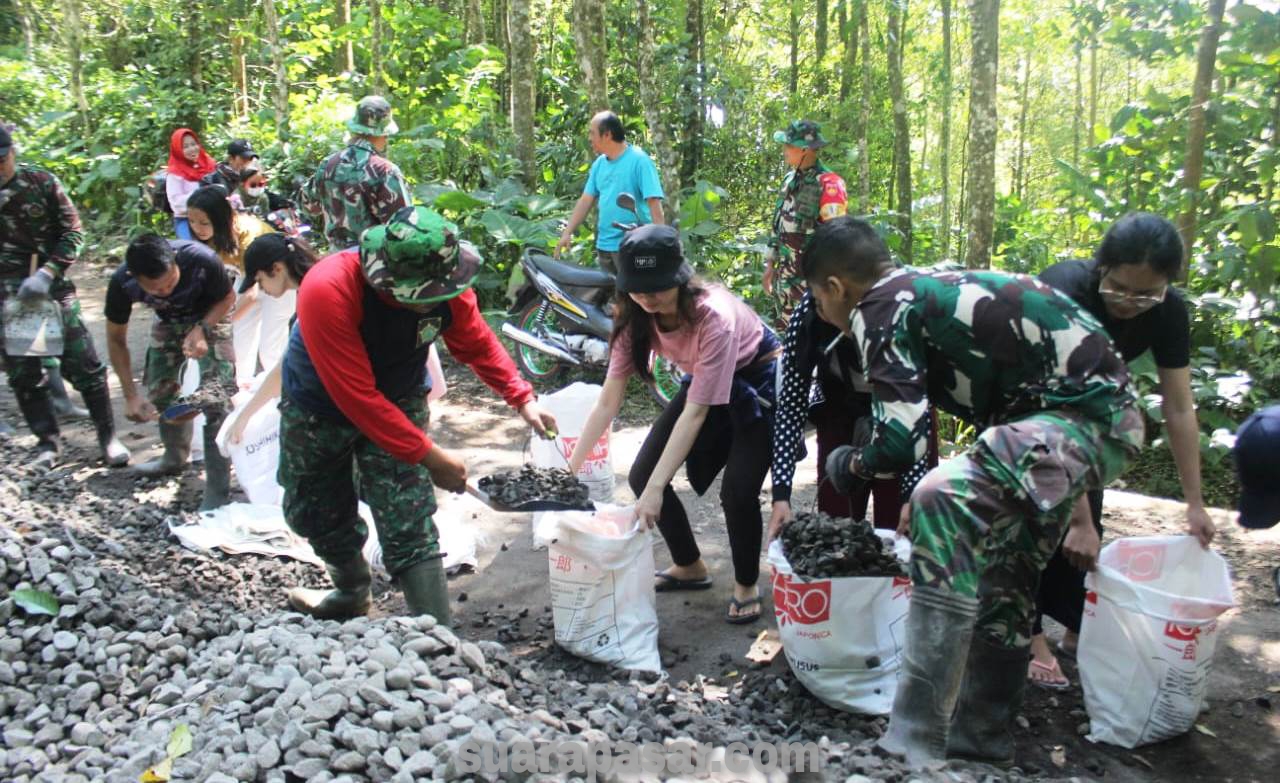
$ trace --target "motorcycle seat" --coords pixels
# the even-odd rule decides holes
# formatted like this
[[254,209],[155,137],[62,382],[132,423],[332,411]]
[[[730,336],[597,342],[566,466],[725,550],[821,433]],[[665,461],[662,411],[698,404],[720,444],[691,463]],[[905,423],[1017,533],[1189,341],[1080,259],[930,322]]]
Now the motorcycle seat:
[[615,283],[614,276],[602,270],[561,263],[547,256],[530,256],[535,266],[545,274],[557,282],[569,286],[596,288],[613,287]]

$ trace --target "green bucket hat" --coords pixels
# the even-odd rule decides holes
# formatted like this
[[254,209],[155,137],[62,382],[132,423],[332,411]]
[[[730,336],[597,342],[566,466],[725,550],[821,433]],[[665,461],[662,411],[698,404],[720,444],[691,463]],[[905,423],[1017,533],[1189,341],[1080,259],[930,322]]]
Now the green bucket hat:
[[395,135],[398,131],[398,127],[391,116],[392,108],[385,98],[376,95],[363,97],[357,105],[353,116],[346,124],[347,129],[352,133],[365,134],[372,136],[384,136]]
[[457,296],[471,286],[482,265],[482,259],[472,246],[457,239],[457,227],[427,207],[416,206],[399,209],[386,224],[372,227],[364,231],[360,239],[360,255],[363,271],[371,285],[388,294],[401,304],[422,305],[446,301]]
[[787,129],[776,131],[773,136],[774,142],[787,144],[792,146],[813,149],[819,149],[827,145],[827,141],[823,138],[819,124],[810,120],[797,120],[790,123]]

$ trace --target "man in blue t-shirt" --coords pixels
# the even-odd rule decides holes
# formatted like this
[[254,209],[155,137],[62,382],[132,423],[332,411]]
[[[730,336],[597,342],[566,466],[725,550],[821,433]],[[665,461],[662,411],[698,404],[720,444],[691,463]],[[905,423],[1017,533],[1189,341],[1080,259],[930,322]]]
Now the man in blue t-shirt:
[[[597,113],[591,120],[589,138],[593,150],[600,154],[591,166],[584,190],[559,240],[555,252],[557,258],[571,243],[574,232],[582,224],[593,205],[599,202],[596,245],[597,260],[601,268],[613,274],[617,273],[617,255],[624,233],[612,223],[637,223],[648,223],[661,224],[665,222],[661,202],[664,195],[657,171],[652,161],[643,150],[625,141],[625,131],[619,118],[612,111]],[[629,193],[637,204],[635,213],[617,206],[616,201],[621,193]]]

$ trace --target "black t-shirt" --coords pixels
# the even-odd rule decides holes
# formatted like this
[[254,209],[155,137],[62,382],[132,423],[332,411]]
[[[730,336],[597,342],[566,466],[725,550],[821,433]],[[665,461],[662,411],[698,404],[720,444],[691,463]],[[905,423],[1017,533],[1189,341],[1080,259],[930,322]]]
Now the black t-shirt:
[[1190,329],[1187,305],[1181,292],[1171,286],[1163,302],[1131,319],[1113,319],[1108,314],[1098,289],[1101,277],[1096,260],[1069,260],[1052,265],[1040,273],[1039,279],[1066,294],[1100,321],[1127,363],[1151,349],[1157,367],[1172,369],[1188,367],[1190,358]]
[[175,254],[175,262],[180,272],[179,282],[169,296],[160,299],[147,294],[129,272],[126,265],[122,264],[111,277],[107,291],[104,313],[109,323],[128,324],[133,304],[140,303],[152,307],[159,319],[164,322],[191,323],[201,318],[213,307],[224,299],[231,290],[231,282],[224,265],[215,252],[203,244],[182,240],[169,240]]

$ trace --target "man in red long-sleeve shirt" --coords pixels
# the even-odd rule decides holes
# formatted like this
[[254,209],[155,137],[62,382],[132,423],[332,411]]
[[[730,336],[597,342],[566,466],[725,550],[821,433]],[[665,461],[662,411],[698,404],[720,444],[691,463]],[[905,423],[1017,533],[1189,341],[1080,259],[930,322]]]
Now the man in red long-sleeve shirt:
[[283,507],[290,528],[307,538],[325,564],[336,590],[293,589],[288,596],[292,607],[323,619],[343,619],[367,613],[370,605],[371,572],[362,552],[368,529],[357,514],[358,498],[370,504],[388,572],[399,581],[411,614],[433,614],[440,623],[449,623],[447,589],[432,515],[436,508],[433,484],[457,493],[465,487],[465,463],[433,443],[426,433],[426,358],[432,341],[441,336],[454,357],[465,363],[542,435],[555,428],[554,419],[537,405],[534,394],[481,315],[471,284],[482,263],[476,251],[456,239],[456,227],[425,207],[405,207],[386,224],[365,230],[359,247],[327,256],[307,273],[297,295],[297,318],[283,363],[279,480],[285,491]]

